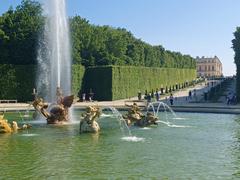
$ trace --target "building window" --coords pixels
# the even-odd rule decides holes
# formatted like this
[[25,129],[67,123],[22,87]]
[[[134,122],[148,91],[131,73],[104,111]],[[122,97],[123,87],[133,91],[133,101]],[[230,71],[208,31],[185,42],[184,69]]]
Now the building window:
[[212,66],[212,71],[214,71],[214,66]]

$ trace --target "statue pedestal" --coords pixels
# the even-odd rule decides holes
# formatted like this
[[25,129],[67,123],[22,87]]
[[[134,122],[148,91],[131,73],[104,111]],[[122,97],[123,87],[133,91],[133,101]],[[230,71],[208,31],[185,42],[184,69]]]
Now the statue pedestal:
[[80,133],[85,133],[89,132],[92,133],[96,133],[100,131],[100,128],[97,122],[95,121],[92,122],[92,124],[88,124],[87,121],[82,121],[80,124]]

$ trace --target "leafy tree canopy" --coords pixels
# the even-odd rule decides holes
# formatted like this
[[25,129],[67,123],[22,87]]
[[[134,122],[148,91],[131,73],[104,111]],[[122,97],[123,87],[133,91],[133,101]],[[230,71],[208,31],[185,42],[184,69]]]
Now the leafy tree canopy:
[[[190,56],[182,54],[178,52],[173,52],[165,50],[162,46],[153,46],[141,40],[134,37],[132,33],[122,28],[115,28],[108,26],[98,26],[90,24],[89,21],[79,16],[70,17],[70,24],[72,43],[72,56],[74,64],[81,64],[86,67],[90,66],[113,65],[128,65],[137,66],[160,67],[189,68],[195,68],[196,66],[195,60]],[[15,10],[11,8],[0,17],[0,64],[36,64],[37,54],[37,46],[39,42],[40,35],[44,28],[44,19],[41,6],[38,2],[31,0],[23,0],[19,6],[17,6]]]

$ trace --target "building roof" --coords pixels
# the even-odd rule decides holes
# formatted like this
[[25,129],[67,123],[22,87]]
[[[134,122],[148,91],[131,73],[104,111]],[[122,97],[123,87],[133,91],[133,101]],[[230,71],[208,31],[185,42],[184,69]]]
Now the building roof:
[[196,59],[197,63],[202,63],[213,62],[217,62],[221,64],[222,64],[218,57],[217,56],[211,57],[206,57],[202,56],[201,58],[197,56]]

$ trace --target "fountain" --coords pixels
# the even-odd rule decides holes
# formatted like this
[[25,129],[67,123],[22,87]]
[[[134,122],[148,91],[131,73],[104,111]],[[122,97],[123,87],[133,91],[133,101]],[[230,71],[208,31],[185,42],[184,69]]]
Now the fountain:
[[[80,133],[89,132],[93,132],[95,133],[100,131],[100,127],[96,120],[100,119],[103,115],[103,117],[113,117],[117,119],[119,123],[120,128],[124,136],[132,136],[131,132],[126,122],[123,118],[121,114],[117,109],[113,107],[109,107],[101,108],[97,106],[88,106],[86,109],[86,113],[85,111],[82,115],[82,118],[80,122]],[[106,109],[108,109],[112,112],[112,116],[106,116],[106,114],[103,114],[102,111]]]
[[127,123],[120,112],[115,108],[113,107],[109,107],[109,108],[112,112],[114,117],[118,120],[120,128],[123,134],[123,136],[130,136],[131,138],[132,134],[131,131],[128,126]]
[[[163,107],[165,112],[169,111],[174,117],[175,118],[177,118],[177,116],[175,112],[170,108],[172,107],[169,107],[166,103],[160,102],[152,102],[154,103],[149,103],[147,107],[147,112],[149,112],[149,108],[152,108],[152,110],[154,114],[155,117],[159,112],[161,107]],[[155,105],[154,107],[155,103],[157,105],[157,109],[155,112]]]
[[[131,142],[138,142],[146,140],[144,139],[146,138],[139,137],[132,135],[132,133],[128,125],[127,124],[126,120],[124,119],[122,115],[116,108],[112,107],[105,107],[101,110],[108,110],[108,109],[112,112],[112,116],[110,117],[112,117],[118,121],[120,129],[121,129],[122,134],[123,138],[122,136],[121,140]],[[111,116],[104,114],[106,115],[102,114],[105,115],[102,117],[109,117]]]
[[[48,124],[56,124],[69,121],[70,120],[69,113],[69,109],[73,101],[73,96],[69,96],[63,97],[63,94],[71,94],[71,60],[70,47],[69,28],[68,19],[67,15],[66,10],[65,0],[46,0],[43,8],[46,15],[44,31],[41,38],[40,38],[38,54],[38,68],[37,89],[38,95],[44,98],[36,97],[33,103],[34,108],[44,116],[47,120]],[[47,111],[48,105],[42,100],[44,99],[48,102],[57,102],[50,105],[49,111]]]
[[[86,109],[86,113],[85,111],[82,115],[82,118],[80,122],[80,133],[84,133],[89,132],[96,133],[100,131],[100,127],[97,121],[101,119],[101,117],[112,117],[117,120],[123,136],[122,138],[123,140],[132,141],[142,141],[143,139],[144,138],[139,138],[135,136],[132,135],[131,131],[128,126],[125,120],[122,115],[116,108],[112,107],[105,107],[101,108],[97,106],[88,106]],[[102,113],[103,110],[110,110],[112,114],[111,116],[107,115]]]
[[[177,116],[175,112],[173,111],[171,107],[170,107],[166,104],[162,102],[152,102],[154,103],[149,103],[147,107],[147,112],[148,114],[150,110],[152,110],[155,117],[157,117],[159,112],[161,111],[161,107],[162,107],[164,112],[165,112],[165,117],[166,121],[158,120],[155,122],[160,123],[167,125],[169,127],[191,127],[189,126],[185,126],[173,124],[173,123],[168,120],[171,119],[183,119],[185,118],[177,117]],[[170,112],[170,113],[173,117],[174,118],[169,118],[168,116],[168,112]]]
[[140,109],[136,103],[133,103],[133,105],[125,105],[129,107],[131,107],[130,108],[127,114],[123,116],[123,117],[128,125],[128,126],[132,125],[132,124],[136,126],[143,127],[153,125],[157,125],[157,122],[158,118],[156,117],[156,113],[153,114],[149,112],[145,115],[140,111]]

